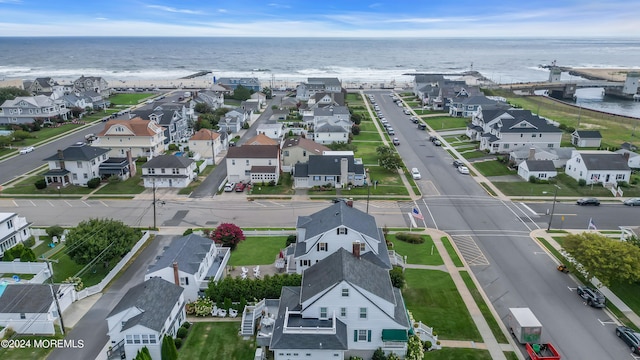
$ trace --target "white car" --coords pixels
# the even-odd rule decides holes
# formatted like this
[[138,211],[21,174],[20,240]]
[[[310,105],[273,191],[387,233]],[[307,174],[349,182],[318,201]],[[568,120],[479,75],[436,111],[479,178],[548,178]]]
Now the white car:
[[421,179],[421,175],[418,169],[416,168],[412,168],[411,170],[412,178],[415,180]]
[[26,154],[31,152],[35,150],[36,149],[32,146],[30,146],[28,147],[23,148],[18,152],[21,154]]
[[459,166],[458,167],[457,169],[459,173],[464,174],[469,174],[469,169],[465,166],[461,166],[463,165]]
[[225,185],[224,190],[226,192],[230,192],[234,191],[235,185],[235,183],[233,182],[229,182]]

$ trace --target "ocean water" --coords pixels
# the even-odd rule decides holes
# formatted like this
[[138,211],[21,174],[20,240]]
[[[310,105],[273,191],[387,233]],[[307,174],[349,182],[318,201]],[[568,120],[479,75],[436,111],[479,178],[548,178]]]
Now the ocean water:
[[[394,80],[399,83],[410,82],[412,77],[404,74],[417,72],[440,73],[457,73],[469,70],[476,70],[497,83],[508,83],[546,80],[549,72],[539,66],[556,61],[558,65],[572,67],[640,68],[640,39],[462,39],[456,38],[418,39],[294,38],[153,38],[132,37],[128,38],[92,37],[43,37],[39,38],[0,38],[0,80],[17,78],[26,79],[49,76],[57,80],[69,80],[82,75],[102,76],[111,81],[135,79],[176,79],[204,70],[213,72],[207,77],[240,76],[254,76],[263,81],[275,80],[289,82],[293,85],[310,77],[337,77],[344,81],[355,81],[373,84]],[[599,92],[580,91],[578,95],[585,107],[599,108],[604,103],[607,111],[640,117],[640,103],[626,102],[603,98]],[[562,79],[570,80],[566,73]]]

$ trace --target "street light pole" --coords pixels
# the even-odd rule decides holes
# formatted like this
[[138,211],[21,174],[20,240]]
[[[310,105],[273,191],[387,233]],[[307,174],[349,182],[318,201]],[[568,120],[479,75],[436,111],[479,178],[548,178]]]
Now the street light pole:
[[547,230],[548,231],[550,230],[553,217],[555,208],[557,193],[558,189],[557,185],[554,192],[554,196],[552,205],[552,209],[551,211],[548,225]]

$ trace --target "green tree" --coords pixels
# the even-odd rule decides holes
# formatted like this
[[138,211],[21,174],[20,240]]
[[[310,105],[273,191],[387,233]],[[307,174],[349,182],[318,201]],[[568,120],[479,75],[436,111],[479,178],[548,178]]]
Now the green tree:
[[11,143],[13,139],[11,136],[7,135],[0,135],[0,148],[3,148],[9,146]]
[[384,352],[381,348],[377,348],[374,352],[371,360],[386,360],[387,358]]
[[393,286],[402,290],[405,284],[405,278],[404,273],[402,267],[398,266],[393,266],[392,270],[389,272],[391,280]]
[[100,255],[100,259],[108,268],[108,263],[114,259],[118,260],[123,256],[130,251],[132,247],[140,237],[140,233],[136,230],[124,224],[120,221],[111,219],[91,219],[80,222],[77,227],[70,230],[66,237],[66,252],[74,261],[80,264],[87,264],[95,259]]
[[165,335],[162,341],[161,350],[161,360],[177,360],[178,356],[177,349],[174,341],[170,336],[166,335]]
[[640,280],[640,249],[631,243],[615,240],[596,233],[571,234],[564,238],[563,245],[564,249],[582,266],[588,277],[596,277],[603,285],[608,286],[612,284],[627,283],[632,283]]
[[194,108],[195,111],[201,114],[205,114],[213,113],[213,109],[212,108],[209,104],[205,103],[197,103]]
[[14,87],[1,87],[0,90],[0,104],[4,103],[7,100],[12,100],[19,96],[29,96],[31,95],[28,91]]
[[408,360],[422,360],[424,356],[424,351],[422,342],[417,335],[411,335],[408,342],[407,353],[405,359]]
[[235,100],[242,101],[244,101],[250,98],[252,93],[251,90],[241,85],[238,85],[234,90],[232,95],[231,98]]
[[272,99],[273,95],[272,93],[272,89],[268,87],[264,87],[262,90],[262,93],[264,93],[266,97],[266,99]]
[[136,360],[153,360],[147,347],[145,346],[137,352],[136,357],[133,359]]
[[392,148],[388,146],[384,145],[381,145],[376,147],[376,153],[380,156],[386,155],[394,152]]
[[402,166],[402,161],[400,157],[397,153],[393,152],[394,153],[388,153],[380,156],[379,159],[379,164],[385,169],[391,172],[395,171],[398,168]]
[[360,126],[355,124],[353,125],[352,126],[351,131],[353,135],[359,135],[360,131]]
[[28,132],[23,130],[17,130],[12,133],[12,134],[14,141],[19,142],[23,141],[26,139],[34,137]]

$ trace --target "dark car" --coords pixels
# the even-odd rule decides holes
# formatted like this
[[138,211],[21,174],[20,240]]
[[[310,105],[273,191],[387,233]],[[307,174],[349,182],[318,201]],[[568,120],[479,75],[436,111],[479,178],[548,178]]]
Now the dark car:
[[632,329],[625,326],[618,326],[615,331],[616,335],[624,341],[629,347],[632,353],[640,354],[640,334],[636,332]]
[[457,159],[456,158],[453,162],[453,166],[457,168],[460,166],[464,165],[465,164],[461,161]]
[[595,289],[585,286],[577,286],[577,294],[585,301],[587,305],[598,308],[604,308],[606,305],[606,300],[604,295],[599,291]]
[[418,124],[418,129],[421,130],[426,130],[426,124]]
[[577,205],[583,205],[581,206],[588,205],[598,206],[600,205],[600,201],[596,198],[581,198],[583,199],[578,199],[576,202]]
[[640,198],[631,198],[624,201],[624,205],[631,206],[640,206]]
[[332,199],[333,204],[334,203],[338,203],[343,201],[346,202],[347,200],[348,199],[340,198],[336,198]]

